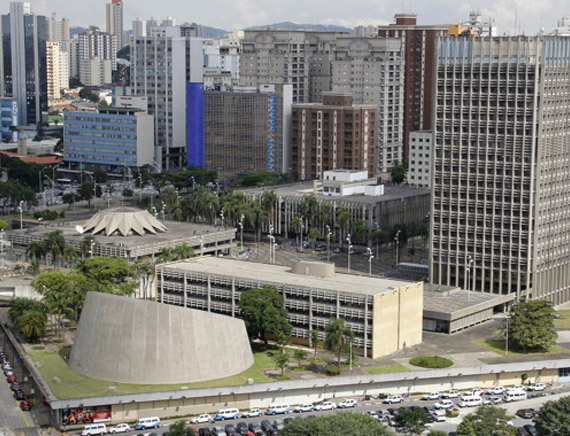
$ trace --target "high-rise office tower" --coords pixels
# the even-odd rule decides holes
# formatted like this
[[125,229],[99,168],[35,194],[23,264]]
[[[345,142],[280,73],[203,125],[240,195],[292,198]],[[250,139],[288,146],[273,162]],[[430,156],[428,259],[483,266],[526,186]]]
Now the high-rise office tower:
[[378,36],[396,38],[402,40],[402,48],[404,55],[404,98],[403,102],[404,108],[403,135],[403,153],[406,158],[409,154],[408,148],[410,132],[431,129],[433,114],[433,87],[435,78],[434,65],[434,60],[437,37],[448,33],[448,25],[417,25],[417,15],[400,13],[395,15],[395,23],[384,26],[378,26]]
[[151,33],[145,37],[136,38],[131,49],[131,83],[133,96],[147,95],[148,99],[148,110],[155,118],[155,157],[157,166],[167,170],[184,167],[186,163],[186,88],[188,83],[201,83],[203,67],[202,38],[182,37],[180,27],[158,27],[151,27]]
[[60,98],[61,94],[61,89],[69,87],[69,67],[68,52],[60,50],[60,42],[47,41],[46,45],[47,84],[47,92],[48,104],[52,104]]
[[106,3],[106,33],[116,36],[117,46],[117,51],[123,48],[124,31],[123,28],[123,4],[122,0],[112,0],[111,3]]
[[[89,29],[77,36],[78,41],[77,46],[77,54],[79,70],[79,78],[83,84],[93,86],[99,86],[101,83],[98,79],[99,77],[110,78],[103,83],[110,83],[111,71],[116,69],[116,65],[117,41],[116,36],[108,33],[102,32],[95,26],[91,26]],[[98,68],[103,68],[104,71],[92,73],[91,69],[92,65]],[[98,78],[93,83],[92,77]],[[95,58],[99,59],[94,62],[90,62]]]
[[70,40],[69,26],[69,22],[67,18],[63,18],[59,19],[56,13],[53,13],[50,22],[50,29],[49,40],[55,42],[67,41]]
[[402,50],[402,42],[395,38],[345,38],[337,38],[335,49],[329,56],[329,62],[331,66],[331,87],[333,91],[353,94],[355,104],[372,104],[378,107],[376,124],[378,140],[375,153],[376,170],[368,176],[380,175],[384,178],[389,178],[389,169],[398,161],[402,161],[403,139],[404,58]]
[[570,300],[570,125],[569,120],[570,92],[570,37],[515,36],[505,37],[444,38],[438,43],[432,183],[430,281],[436,284],[459,286],[479,292],[500,294],[515,293],[518,298],[536,298],[547,299],[557,304]]
[[0,97],[13,97],[17,102],[20,117],[18,122],[22,125],[36,124],[41,121],[42,111],[47,111],[46,43],[48,36],[48,21],[46,17],[33,14],[29,3],[17,2],[10,2],[10,13],[1,17],[0,30],[2,41],[0,48]]
[[142,37],[146,36],[146,22],[143,20],[137,18],[137,19],[132,21],[132,38]]

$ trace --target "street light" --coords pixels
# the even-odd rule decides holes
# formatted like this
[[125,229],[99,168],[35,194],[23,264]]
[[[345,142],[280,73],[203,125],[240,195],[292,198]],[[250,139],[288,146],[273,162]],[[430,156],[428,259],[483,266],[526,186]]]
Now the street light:
[[268,235],[269,241],[269,263],[272,263],[274,254],[272,254],[273,247],[275,243],[275,237],[270,234]]
[[471,269],[474,262],[472,257],[473,256],[469,255],[466,259],[466,263],[465,268],[466,278],[467,282],[466,285],[468,293],[468,301],[470,301],[471,293],[471,285],[470,281],[471,275]]
[[222,208],[219,215],[221,219],[221,226],[223,230],[224,228],[224,215],[223,211],[224,209]]
[[351,235],[350,232],[347,236],[346,240],[348,244],[348,273],[350,273],[351,263],[351,251],[353,247],[351,244]]
[[94,252],[95,242],[93,239],[90,244],[90,250],[87,252],[91,255],[89,256],[92,257],[94,256]]
[[240,240],[241,248],[243,251],[243,233],[244,221],[245,217],[244,214],[241,214],[239,223],[240,229]]
[[0,251],[1,263],[1,267],[4,268],[4,229],[0,229]]
[[401,230],[398,230],[394,239],[396,244],[396,267],[399,263],[399,252],[400,238]]
[[20,201],[19,205],[17,209],[20,215],[20,230],[24,229],[23,228],[23,201]]
[[165,211],[166,205],[164,201],[162,201],[161,204],[162,208],[161,211],[163,223],[165,220]]
[[373,252],[371,248],[369,247],[368,246],[367,250],[369,266],[369,274],[371,277],[372,273],[372,261],[375,256],[372,254]]
[[327,262],[329,262],[330,258],[330,238],[332,234],[332,233],[330,230],[330,226],[328,225],[326,225],[327,235],[326,237],[327,241]]

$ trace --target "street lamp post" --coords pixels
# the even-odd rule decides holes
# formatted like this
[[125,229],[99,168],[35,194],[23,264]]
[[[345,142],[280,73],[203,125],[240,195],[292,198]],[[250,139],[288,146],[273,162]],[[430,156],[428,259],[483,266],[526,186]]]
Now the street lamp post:
[[399,259],[400,255],[399,250],[400,242],[400,238],[401,230],[398,230],[394,239],[396,244],[396,267],[399,263]]
[[273,255],[272,253],[273,247],[275,243],[275,237],[270,234],[268,235],[269,241],[269,263],[273,263]]
[[300,251],[303,251],[304,241],[304,234],[303,236],[304,227],[305,227],[303,223],[301,223],[301,227],[300,244]]
[[221,226],[223,230],[224,228],[224,215],[223,211],[224,209],[222,208],[219,215],[221,219]]
[[243,251],[243,233],[244,221],[245,217],[244,214],[241,214],[239,223],[240,229],[240,240],[241,248]]
[[468,295],[468,301],[470,301],[471,293],[471,269],[474,261],[471,255],[469,255],[466,260],[465,270],[467,283],[466,284]]
[[330,260],[330,238],[332,234],[332,233],[330,230],[330,226],[328,225],[326,225],[327,237],[326,235],[327,245],[327,262],[331,261]]
[[351,263],[351,251],[353,247],[351,244],[351,237],[350,232],[347,236],[346,240],[348,244],[348,273],[350,273]]
[[4,251],[4,229],[1,229],[0,232],[0,251],[1,263],[1,267],[4,268],[4,258],[5,254]]
[[371,248],[369,246],[367,249],[368,253],[369,271],[369,276],[373,275],[372,274],[372,260],[373,260],[375,256],[372,254],[373,252]]
[[[378,239],[379,233],[377,233],[376,236],[376,257],[378,257],[379,253],[379,237]],[[379,232],[380,229],[378,223],[376,222],[374,222],[375,231],[378,232]]]
[[163,223],[165,220],[165,213],[166,205],[164,201],[162,201],[161,204],[162,208],[161,211]]
[[17,209],[20,215],[20,230],[24,229],[23,228],[23,206],[24,202],[22,201],[21,200]]

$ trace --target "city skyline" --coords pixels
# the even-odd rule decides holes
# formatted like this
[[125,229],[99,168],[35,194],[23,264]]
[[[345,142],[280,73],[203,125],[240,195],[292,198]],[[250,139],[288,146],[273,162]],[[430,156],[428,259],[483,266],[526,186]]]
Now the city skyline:
[[[545,1],[531,0],[482,0],[476,4],[443,0],[433,0],[412,6],[409,0],[391,0],[381,3],[365,0],[356,4],[342,2],[327,5],[326,11],[317,3],[308,4],[304,2],[295,7],[296,1],[280,4],[269,4],[262,0],[231,2],[217,0],[207,3],[206,7],[185,8],[186,4],[181,0],[171,0],[159,3],[148,0],[125,0],[124,11],[125,29],[130,29],[132,21],[137,18],[145,20],[153,17],[159,20],[168,16],[175,18],[179,22],[194,22],[204,25],[221,28],[229,31],[257,25],[266,25],[286,21],[301,23],[342,25],[350,28],[360,25],[391,23],[396,12],[410,12],[418,15],[418,24],[444,24],[466,20],[471,9],[480,10],[483,21],[493,17],[499,34],[523,32],[530,35],[535,34],[542,28],[548,33],[556,26],[556,22],[562,15],[570,13],[567,2],[563,0],[549,0]],[[105,5],[109,0],[101,0],[91,3],[93,9],[87,14],[83,2],[65,2],[61,0],[29,0],[35,13],[49,15],[54,12],[61,16],[69,18],[71,26],[80,26],[97,25],[103,28],[105,23]],[[227,11],[221,16],[219,10]]]

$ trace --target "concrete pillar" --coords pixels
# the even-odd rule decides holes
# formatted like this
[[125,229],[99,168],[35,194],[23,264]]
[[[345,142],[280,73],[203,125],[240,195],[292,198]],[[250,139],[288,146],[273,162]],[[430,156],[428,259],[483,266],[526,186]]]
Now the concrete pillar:
[[309,292],[309,332],[313,327],[313,289],[310,289]]
[[364,312],[364,357],[367,358],[368,333],[368,297],[365,297]]
[[231,316],[234,317],[235,317],[235,278],[232,278],[231,289]]
[[210,275],[208,275],[207,282],[207,311],[210,312],[211,310],[211,280]]
[[160,291],[161,296],[160,298],[162,304],[164,297],[164,275],[163,268],[161,268],[161,282]]
[[183,299],[183,305],[186,309],[187,305],[187,273],[185,270],[184,275],[184,281],[183,290],[184,294]]
[[340,318],[340,291],[337,291],[336,308],[336,317],[339,318]]

